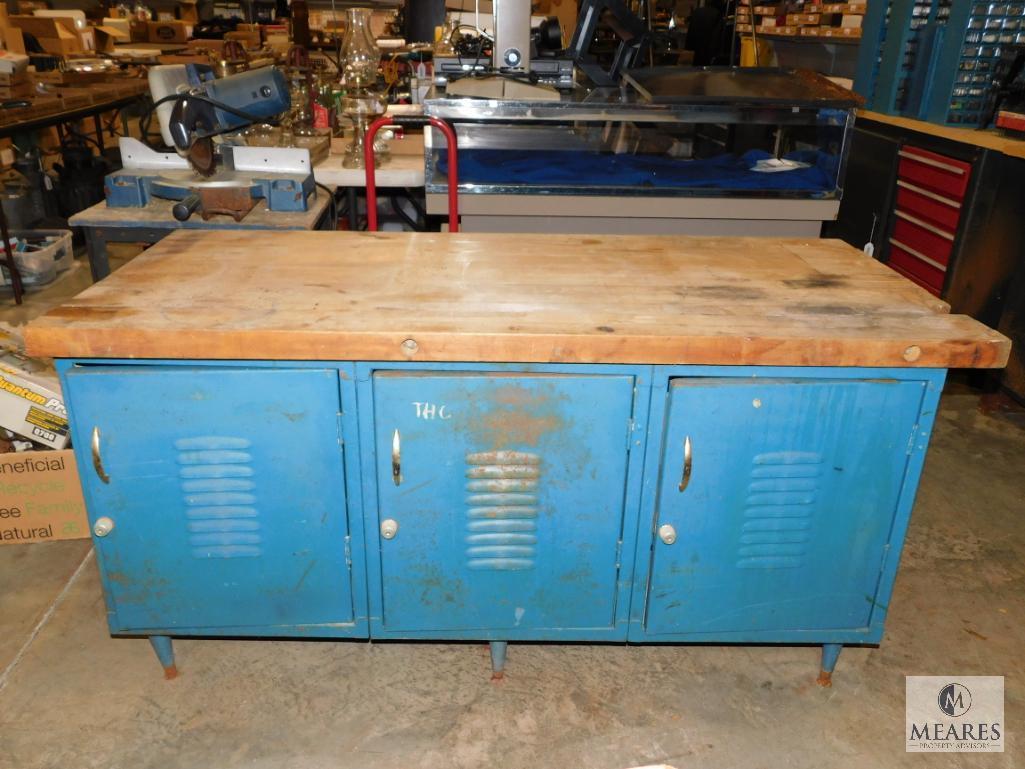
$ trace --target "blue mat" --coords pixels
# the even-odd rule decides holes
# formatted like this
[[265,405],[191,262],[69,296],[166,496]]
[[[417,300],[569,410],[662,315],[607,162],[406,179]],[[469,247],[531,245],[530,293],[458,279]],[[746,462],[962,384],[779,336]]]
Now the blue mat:
[[[750,170],[758,160],[771,158],[770,153],[754,150],[738,156],[728,154],[703,160],[684,160],[655,156],[548,150],[537,151],[469,149],[459,151],[459,174],[461,183],[492,184],[517,184],[554,187],[575,186],[611,187],[636,187],[658,189],[694,189],[803,192],[818,195],[835,192],[838,157],[815,151],[795,152],[785,158],[812,164],[807,168],[771,173]],[[447,152],[440,150],[438,164],[439,171],[447,172]]]

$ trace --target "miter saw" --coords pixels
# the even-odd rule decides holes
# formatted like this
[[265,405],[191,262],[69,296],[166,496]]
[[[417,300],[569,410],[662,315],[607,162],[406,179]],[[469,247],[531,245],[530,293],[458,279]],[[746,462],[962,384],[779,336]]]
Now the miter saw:
[[229,215],[239,222],[262,199],[269,211],[307,211],[307,198],[316,191],[309,149],[244,145],[236,133],[252,124],[270,121],[290,108],[289,86],[283,74],[275,67],[265,67],[217,79],[211,66],[190,64],[155,67],[150,71],[150,85],[164,141],[178,153],[160,153],[132,138],[120,138],[123,169],[105,178],[105,189],[108,207],[143,207],[154,197],[179,201],[171,208],[175,218],[184,222],[197,210],[205,220],[214,215]]

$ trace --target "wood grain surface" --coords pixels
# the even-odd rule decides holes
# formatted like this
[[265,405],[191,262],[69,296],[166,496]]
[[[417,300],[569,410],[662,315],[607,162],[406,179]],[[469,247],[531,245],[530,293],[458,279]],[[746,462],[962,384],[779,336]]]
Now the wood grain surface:
[[1025,158],[1025,140],[1007,136],[994,129],[978,130],[974,128],[960,128],[927,122],[904,117],[864,110],[859,110],[857,114],[859,119],[883,123],[911,131],[966,144],[995,150],[1010,157]]
[[238,230],[311,230],[316,226],[330,203],[330,196],[318,189],[307,199],[307,211],[269,211],[263,201],[258,201],[255,207],[238,223],[229,215],[216,215],[205,222],[198,213],[183,222],[176,220],[171,210],[177,201],[153,197],[145,207],[110,207],[103,201],[71,216],[68,223],[72,226],[82,227],[153,228],[171,230],[194,230],[215,229]]
[[325,360],[379,360],[847,366],[1000,367],[1008,360],[1009,340],[972,319],[948,314],[946,305],[880,263],[838,240],[414,233],[256,232],[176,232],[106,279],[29,325],[27,341],[30,354],[54,357]]

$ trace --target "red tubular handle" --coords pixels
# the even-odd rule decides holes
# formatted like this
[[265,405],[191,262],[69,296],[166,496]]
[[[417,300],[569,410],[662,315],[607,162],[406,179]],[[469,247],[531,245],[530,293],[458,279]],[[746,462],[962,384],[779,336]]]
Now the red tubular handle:
[[457,141],[455,132],[450,124],[436,117],[414,118],[415,119],[382,116],[368,126],[364,141],[364,157],[365,163],[368,231],[378,231],[378,221],[374,138],[381,127],[394,124],[404,125],[425,122],[437,128],[445,135],[448,153],[448,192],[449,232],[459,232],[458,191],[458,168]]

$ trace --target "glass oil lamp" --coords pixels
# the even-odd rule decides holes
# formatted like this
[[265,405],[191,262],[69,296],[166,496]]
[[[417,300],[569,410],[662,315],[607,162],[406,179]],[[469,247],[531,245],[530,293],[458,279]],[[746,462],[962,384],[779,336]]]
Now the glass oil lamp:
[[343,46],[343,83],[344,93],[341,103],[343,113],[353,122],[353,139],[347,148],[342,164],[345,168],[364,168],[364,142],[367,126],[387,111],[387,104],[383,95],[377,89],[377,76],[380,59],[380,53],[370,29],[371,8],[352,8],[347,10],[347,23]]

